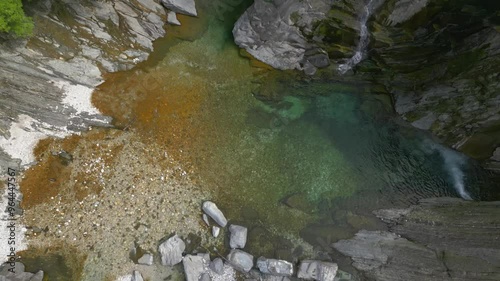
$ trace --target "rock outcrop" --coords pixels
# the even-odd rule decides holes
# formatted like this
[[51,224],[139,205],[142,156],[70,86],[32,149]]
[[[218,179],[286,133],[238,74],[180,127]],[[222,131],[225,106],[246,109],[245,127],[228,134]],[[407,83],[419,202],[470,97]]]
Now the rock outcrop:
[[339,241],[333,244],[334,248],[352,259],[352,265],[366,277],[373,280],[500,280],[500,242],[500,202],[473,202],[447,198],[425,199],[418,204],[407,209],[376,210],[375,214],[389,225],[389,231],[369,231],[363,230],[357,233],[353,239]]
[[166,9],[155,0],[138,0],[88,1],[66,0],[61,1],[43,0],[26,5],[28,12],[32,16],[35,23],[34,35],[26,40],[0,39],[0,79],[1,83],[0,100],[0,165],[5,172],[4,166],[27,165],[34,161],[31,150],[38,140],[47,136],[63,137],[68,134],[85,130],[90,126],[109,126],[111,118],[102,115],[92,105],[90,99],[93,88],[102,82],[102,75],[107,72],[126,70],[145,60],[153,49],[152,41],[165,35]]

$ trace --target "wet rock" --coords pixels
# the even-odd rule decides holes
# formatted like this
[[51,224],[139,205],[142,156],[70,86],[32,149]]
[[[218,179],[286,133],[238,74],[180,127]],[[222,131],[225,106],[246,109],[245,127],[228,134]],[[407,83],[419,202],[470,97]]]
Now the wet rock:
[[181,24],[179,20],[178,21],[177,16],[175,12],[171,11],[167,13],[167,22],[171,24],[180,26]]
[[247,228],[242,226],[236,225],[231,225],[229,226],[230,238],[230,246],[232,249],[239,248],[244,248],[247,240]]
[[195,6],[195,1],[193,0],[161,0],[162,4],[168,9],[175,12],[192,16],[197,16],[197,12]]
[[222,227],[225,227],[227,224],[227,220],[224,215],[216,205],[216,204],[210,201],[205,201],[202,206],[203,211],[210,217],[218,224]]
[[203,256],[195,255],[186,255],[182,260],[185,274],[186,276],[186,280],[189,281],[198,281],[203,273],[205,272],[207,268],[208,262]]
[[220,275],[221,274],[224,272],[224,264],[221,258],[215,258],[214,260],[210,262],[209,266],[212,271]]
[[249,272],[252,268],[254,263],[253,262],[253,257],[252,255],[240,250],[234,249],[232,249],[227,258],[230,264],[236,269],[245,272]]
[[133,271],[131,281],[144,281],[142,274],[138,271],[134,270],[136,271]]
[[168,239],[164,242],[160,244],[159,249],[158,249],[161,257],[161,261],[162,265],[172,266],[181,262],[182,260],[182,254],[186,248],[185,244],[182,239],[175,235]]
[[148,253],[147,253],[143,255],[138,259],[138,264],[147,265],[152,265],[154,259],[152,254]]
[[263,257],[259,257],[257,260],[257,266],[262,273],[274,275],[287,276],[291,276],[293,273],[293,264],[287,261],[274,259],[268,259]]
[[71,162],[73,159],[72,155],[67,152],[63,150],[59,152],[58,156],[62,159],[67,162]]
[[308,280],[329,281],[333,281],[336,275],[338,268],[337,264],[329,262],[318,261],[312,260],[305,260],[301,262],[298,270],[297,277]]
[[304,193],[293,193],[280,200],[281,203],[291,208],[293,208],[309,214],[314,212],[316,207],[316,206],[309,201]]
[[219,236],[220,232],[220,228],[216,226],[213,226],[212,229],[212,233],[213,237],[217,238]]

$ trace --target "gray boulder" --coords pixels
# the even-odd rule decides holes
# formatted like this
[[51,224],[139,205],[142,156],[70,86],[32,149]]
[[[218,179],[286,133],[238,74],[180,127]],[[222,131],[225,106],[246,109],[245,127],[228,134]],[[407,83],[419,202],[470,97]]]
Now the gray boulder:
[[216,204],[210,201],[205,201],[202,206],[203,211],[209,216],[218,224],[222,227],[225,227],[227,224],[227,220],[224,215],[216,205]]
[[293,273],[293,264],[287,261],[274,259],[268,259],[263,257],[259,257],[257,260],[257,266],[262,273],[283,276],[291,276]]
[[177,13],[179,13],[191,16],[197,16],[197,13],[194,0],[162,0],[162,4],[168,9]]
[[221,274],[224,272],[224,266],[223,262],[221,258],[215,258],[214,260],[210,262],[209,268],[214,272],[220,275]]
[[230,246],[232,249],[239,248],[244,248],[247,240],[247,228],[242,226],[236,225],[231,225],[229,226],[230,236]]
[[227,258],[230,264],[236,269],[245,272],[249,272],[252,268],[254,263],[253,262],[253,256],[243,251],[235,249],[232,249]]
[[[329,10],[333,1],[329,0],[291,0],[287,1],[271,0],[255,0],[253,5],[247,9],[234,25],[233,32],[235,42],[238,46],[244,49],[257,59],[278,69],[302,69],[301,63],[305,61],[304,57],[306,50],[311,47],[304,36],[302,30],[306,33],[310,33],[314,22],[319,20],[325,17],[325,13]],[[321,62],[321,66],[325,63]]]
[[187,281],[198,281],[202,275],[202,274],[206,272],[208,267],[208,262],[203,255],[186,255],[182,260],[185,273]]
[[308,280],[329,281],[334,281],[338,268],[337,264],[329,262],[318,261],[312,260],[305,260],[301,262],[299,267],[297,277]]
[[174,235],[168,239],[164,242],[160,244],[159,248],[159,252],[161,257],[161,261],[162,265],[172,266],[181,262],[182,260],[182,254],[186,247],[185,242],[176,235]]

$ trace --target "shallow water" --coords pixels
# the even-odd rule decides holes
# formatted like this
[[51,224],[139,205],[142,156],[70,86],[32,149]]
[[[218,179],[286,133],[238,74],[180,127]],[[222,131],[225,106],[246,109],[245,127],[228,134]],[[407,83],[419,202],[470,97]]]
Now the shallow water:
[[[253,254],[286,258],[311,257],[311,253],[297,251],[298,246],[306,247],[302,240],[324,248],[339,239],[348,238],[359,229],[378,226],[371,216],[373,209],[405,206],[421,198],[437,196],[469,196],[475,199],[485,196],[481,188],[488,185],[487,175],[472,161],[452,150],[442,147],[425,134],[406,125],[396,117],[383,97],[372,95],[368,89],[333,81],[305,79],[299,74],[269,70],[257,62],[243,57],[232,41],[231,28],[234,17],[246,4],[242,4],[222,17],[209,16],[210,6],[200,10],[200,19],[181,17],[182,27],[171,29],[167,38],[159,40],[150,59],[132,70],[108,75],[105,82],[95,93],[93,102],[102,112],[115,118],[114,125],[155,153],[143,159],[145,169],[128,171],[127,179],[142,179],[145,174],[144,170],[162,158],[161,151],[182,165],[181,177],[190,177],[189,183],[183,182],[180,186],[191,185],[191,179],[202,194],[210,194],[211,198],[192,198],[196,200],[213,199],[231,221],[248,226],[250,230],[248,248]],[[94,134],[92,138],[117,139],[124,136],[119,132]],[[112,169],[119,159],[109,159],[110,177],[117,177],[118,172]],[[106,189],[109,180],[104,174],[99,180]],[[149,219],[149,212],[142,210],[141,219]],[[148,184],[141,185],[141,191],[147,193]],[[199,210],[184,210],[198,215]],[[90,140],[90,133],[81,137]],[[179,193],[190,194],[187,189]],[[93,261],[99,263],[100,256]],[[89,145],[89,149],[99,149]]]

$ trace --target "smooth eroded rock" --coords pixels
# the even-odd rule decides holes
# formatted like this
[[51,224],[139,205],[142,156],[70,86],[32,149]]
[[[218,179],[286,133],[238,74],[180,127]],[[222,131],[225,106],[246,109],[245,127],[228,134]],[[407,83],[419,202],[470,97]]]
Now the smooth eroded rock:
[[234,249],[232,249],[227,258],[231,265],[236,269],[245,272],[249,272],[252,268],[254,263],[253,262],[253,256],[250,254],[240,250]]
[[227,220],[222,212],[216,205],[216,204],[210,201],[205,201],[202,206],[203,211],[209,216],[218,224],[222,227],[225,227],[227,224]]
[[244,248],[247,240],[247,228],[242,226],[236,225],[231,225],[229,226],[230,236],[230,246],[232,249],[239,248]]
[[172,266],[181,262],[182,260],[182,254],[186,247],[185,243],[181,238],[175,235],[168,239],[164,242],[160,244],[159,248],[159,252],[161,257],[161,261],[162,265]]

